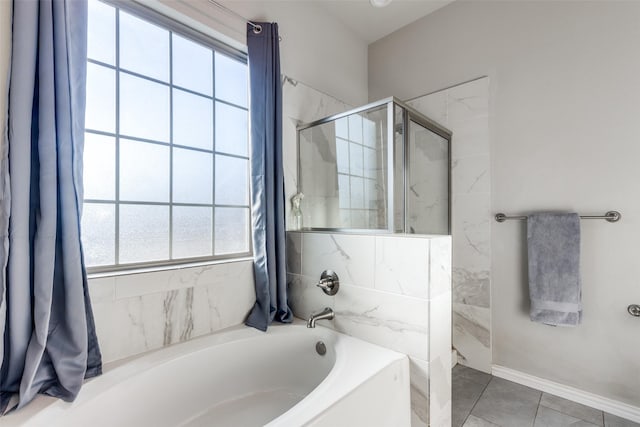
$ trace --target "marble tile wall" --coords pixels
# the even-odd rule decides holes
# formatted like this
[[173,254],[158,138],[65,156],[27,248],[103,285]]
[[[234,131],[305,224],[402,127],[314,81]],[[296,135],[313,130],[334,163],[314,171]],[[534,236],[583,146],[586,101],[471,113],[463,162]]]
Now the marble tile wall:
[[[105,363],[124,358],[219,330],[242,323],[255,301],[252,260],[241,260],[195,267],[90,278],[89,286],[98,335]],[[347,110],[353,107],[294,80],[283,84],[283,146],[288,218],[290,211],[289,199],[297,192],[297,158],[296,125]]]
[[89,279],[89,287],[97,332],[103,356],[103,362],[106,363],[207,334],[242,323],[255,301],[252,259],[193,267]]
[[[411,378],[412,426],[450,426],[451,411],[451,240],[448,236],[340,234],[288,231],[287,236],[287,264],[290,304],[296,316],[303,319],[325,307],[332,307],[337,315],[334,320],[321,323],[343,333],[407,354],[410,358]],[[333,269],[340,277],[340,291],[334,296],[327,296],[315,285],[324,269]]]
[[459,355],[459,361],[463,364],[485,372],[491,372],[490,287],[491,281],[490,266],[491,244],[490,234],[491,220],[490,157],[489,134],[489,79],[485,77],[438,92],[414,99],[406,103],[429,117],[452,130],[452,197],[453,279],[453,344]]
[[[298,124],[306,123],[349,110],[352,106],[331,96],[318,91],[302,82],[287,80],[283,85],[283,156],[285,180],[285,193],[287,225],[293,224],[291,213],[291,197],[297,193],[298,183],[297,170],[298,166],[297,133],[296,128]],[[324,200],[311,201],[306,199],[305,203],[324,203]],[[325,176],[332,176],[336,174],[332,173]],[[338,187],[334,185],[330,188]]]

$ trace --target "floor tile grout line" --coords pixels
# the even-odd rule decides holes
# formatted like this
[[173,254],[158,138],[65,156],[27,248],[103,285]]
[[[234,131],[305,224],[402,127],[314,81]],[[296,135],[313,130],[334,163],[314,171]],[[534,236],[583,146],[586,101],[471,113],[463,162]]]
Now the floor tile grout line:
[[[539,406],[541,406],[545,408],[559,413],[565,415],[581,420],[581,421],[593,424],[592,421],[588,420],[576,415],[570,414],[569,413],[559,409],[557,409],[547,405],[544,405],[540,402]],[[605,427],[604,420],[604,411],[587,405],[583,405],[577,402],[569,401],[575,403],[579,405],[585,406],[587,408],[596,410],[600,413],[602,418],[600,427]],[[554,395],[550,393],[542,392],[544,397],[544,393],[545,394],[555,397],[561,398],[560,396]]]
[[536,412],[533,419],[532,427],[535,427],[535,424],[538,414],[541,404],[542,397],[544,393],[545,392],[540,392],[540,395],[536,409]]
[[[466,417],[463,423],[463,427],[467,421],[473,410],[484,394],[490,383],[493,381],[494,377],[492,375],[491,378],[484,387],[482,391],[478,396],[478,397],[475,401]],[[488,421],[490,420],[485,420]]]

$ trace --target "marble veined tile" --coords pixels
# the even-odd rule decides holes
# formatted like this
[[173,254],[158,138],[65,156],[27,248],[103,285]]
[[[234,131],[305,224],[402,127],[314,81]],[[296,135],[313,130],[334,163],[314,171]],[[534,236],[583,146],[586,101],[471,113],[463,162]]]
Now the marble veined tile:
[[175,289],[182,289],[197,286],[230,281],[235,282],[254,279],[248,277],[252,274],[253,260],[241,260],[237,261],[222,262],[206,265],[131,274],[116,276],[115,295],[117,299],[139,296],[157,292],[163,292]]
[[430,425],[444,427],[451,426],[452,420],[451,362],[450,354],[444,358],[438,357],[429,361],[429,366],[430,412]]
[[433,299],[429,300],[429,326],[429,361],[432,362],[437,358],[441,359],[443,363],[447,363],[448,369],[451,370],[452,326],[452,314],[451,293],[445,293]]
[[321,274],[325,270],[333,270],[338,275],[341,285],[345,284],[363,287],[373,288],[374,284],[375,264],[375,237],[371,235],[360,235],[317,233],[304,233],[302,239],[302,275],[319,279]]
[[287,267],[287,273],[297,274],[301,274],[301,261],[302,239],[302,233],[298,232],[290,232],[292,231],[286,233]]
[[407,101],[406,104],[412,107],[429,118],[446,127],[447,125],[447,90],[441,90],[443,91],[436,92]]
[[375,288],[381,290],[398,294],[423,298],[429,298],[429,239],[411,237],[391,236],[389,237],[375,237]]
[[211,270],[197,270],[198,274],[189,277],[189,282],[197,286],[175,288],[163,291],[99,301],[93,304],[94,315],[98,337],[105,362],[116,360],[186,340],[242,323],[255,301],[252,266],[246,263],[229,263],[238,265],[225,269],[216,269],[221,276],[207,277]]
[[463,121],[479,117],[486,117],[489,113],[489,79],[485,77],[447,89],[447,104],[448,124],[452,124],[458,121]]
[[347,334],[420,359],[428,360],[428,330],[429,308],[427,300],[346,285],[341,286],[340,291],[336,296],[334,308],[336,312],[335,324],[336,330]]
[[461,268],[454,268],[453,279],[454,287],[453,285],[454,302],[467,305],[489,308],[490,304],[490,273],[488,269],[478,271]]
[[486,155],[490,155],[490,130],[488,117],[479,117],[462,121],[458,121],[449,125],[452,132],[451,153],[453,161],[471,156]]
[[[290,306],[295,316],[301,319],[308,319],[311,314],[321,311],[325,307],[335,308],[335,296],[331,296],[324,294],[321,289],[316,286],[317,280],[310,277],[290,274],[287,276],[288,284],[288,296]],[[322,321],[323,325],[333,327],[334,321]]]
[[487,193],[469,193],[465,194],[453,194],[452,228],[454,239],[456,238],[456,234],[463,231],[470,232],[490,232],[491,226],[492,216],[490,195]]
[[429,364],[427,361],[415,358],[410,358],[410,381],[411,387],[410,391],[411,405],[411,427],[425,427],[429,426]]
[[491,344],[490,329],[490,309],[467,305],[453,303],[453,346],[458,352],[461,363],[478,370],[485,372],[491,372],[491,360],[492,358],[490,344]]
[[452,184],[452,190],[453,194],[484,193],[486,198],[491,189],[490,174],[490,162],[488,154],[477,155],[477,156],[461,158],[452,160],[452,173],[453,177]]
[[454,230],[453,241],[452,240],[453,251],[456,255],[453,261],[453,266],[454,270],[459,268],[471,271],[489,271],[491,263],[491,238],[490,231],[476,231]]
[[429,239],[430,247],[430,268],[429,275],[430,279],[429,290],[429,298],[433,299],[443,294],[451,293],[452,289],[452,240],[450,236],[442,236]]
[[92,303],[109,302],[115,300],[115,276],[108,277],[92,278],[88,280],[88,287],[90,296]]

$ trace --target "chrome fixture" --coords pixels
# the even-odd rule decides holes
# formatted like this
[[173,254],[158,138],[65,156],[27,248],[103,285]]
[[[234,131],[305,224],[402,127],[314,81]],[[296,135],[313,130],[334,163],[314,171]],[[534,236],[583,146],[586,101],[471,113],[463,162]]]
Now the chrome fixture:
[[326,346],[322,341],[318,341],[315,346],[316,350],[316,351],[319,355],[323,356],[326,354],[327,348],[326,350]]
[[640,305],[636,304],[632,304],[627,307],[627,309],[628,313],[633,316],[636,317],[640,317]]
[[[620,220],[621,216],[620,212],[616,211],[609,211],[602,215],[580,215],[580,219],[604,219],[609,222],[616,222]],[[503,213],[499,213],[495,215],[495,220],[500,223],[509,220],[526,220],[528,216],[508,216]]]
[[322,289],[325,294],[332,296],[338,292],[339,288],[339,279],[336,273],[331,270],[326,270],[322,272],[320,280],[316,285]]
[[315,328],[315,324],[317,320],[330,320],[334,319],[335,315],[333,310],[328,307],[327,307],[320,312],[315,314],[312,314],[309,318],[307,322],[307,328]]

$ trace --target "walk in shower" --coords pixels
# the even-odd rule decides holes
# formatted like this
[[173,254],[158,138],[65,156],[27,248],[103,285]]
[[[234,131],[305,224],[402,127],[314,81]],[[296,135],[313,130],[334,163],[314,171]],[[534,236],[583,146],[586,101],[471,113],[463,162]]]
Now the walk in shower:
[[395,98],[387,98],[350,111],[298,126],[298,189],[301,201],[300,209],[294,209],[298,228],[309,230],[353,230],[429,234],[450,234],[450,173],[451,167],[450,152],[451,132]]

